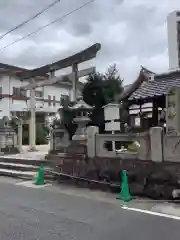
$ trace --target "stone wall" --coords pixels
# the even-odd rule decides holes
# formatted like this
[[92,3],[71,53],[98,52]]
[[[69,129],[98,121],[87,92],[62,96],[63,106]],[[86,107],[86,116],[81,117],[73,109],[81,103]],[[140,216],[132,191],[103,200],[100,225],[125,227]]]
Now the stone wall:
[[[114,134],[99,134],[97,128],[90,127],[88,133],[88,143],[87,147],[88,151],[88,156],[92,158],[93,157],[98,157],[103,158],[103,157],[124,159],[130,159],[146,161],[147,160],[155,162],[163,162],[161,161],[170,162],[180,162],[180,136],[176,135],[166,135],[161,127],[155,127],[151,128],[149,132],[139,133]],[[137,141],[140,145],[140,149],[136,152],[124,152],[109,150],[105,147],[105,142],[114,142],[127,142],[132,143],[130,142]]]
[[[120,192],[121,178],[122,170],[126,170],[128,175],[129,183],[130,190],[133,196],[140,196],[149,197],[155,199],[171,199],[173,198],[172,194],[174,190],[180,188],[180,163],[173,163],[145,161],[130,159],[122,160],[117,157],[113,159],[105,157],[101,158],[96,157],[92,158],[88,158],[78,155],[71,157],[62,157],[57,159],[56,164],[56,171],[76,177],[80,177],[86,179],[94,180],[100,182],[95,186],[101,189],[102,187],[102,183],[106,183],[110,191],[116,192]],[[78,181],[78,185],[90,187],[86,181]],[[73,182],[77,184],[76,180]]]
[[[77,175],[79,177],[107,183],[111,190],[119,193],[121,181],[121,174],[123,170],[126,170],[128,175],[131,194],[136,195],[150,197],[156,199],[172,199],[172,192],[176,189],[180,189],[180,136],[165,135],[160,127],[152,128],[148,133],[132,134],[99,134],[96,128],[90,127],[88,131],[88,137],[87,154],[61,154],[52,156],[52,160],[56,166],[56,171],[76,177]],[[117,153],[113,151],[108,151],[104,146],[104,141],[127,141],[125,142],[137,141],[140,143],[140,147],[138,151],[134,153],[126,152],[121,152]]]
[[[150,136],[148,132],[141,133],[137,133],[117,134],[98,134],[96,131],[95,136],[95,137],[88,135],[89,138],[94,139],[95,142],[95,148],[94,156],[101,157],[105,157],[114,158],[119,157],[120,159],[149,160],[151,159],[150,152]],[[110,151],[105,147],[105,143],[109,141],[110,142],[114,141],[115,142],[129,142],[129,144],[134,141],[135,141],[139,142],[140,146],[139,150],[136,152],[126,152]],[[94,144],[93,142],[91,143],[89,142],[88,146],[87,146],[89,150],[88,152],[92,153],[93,148],[92,148],[91,144]]]
[[164,135],[163,140],[163,146],[164,160],[168,162],[180,162],[180,136],[172,135]]

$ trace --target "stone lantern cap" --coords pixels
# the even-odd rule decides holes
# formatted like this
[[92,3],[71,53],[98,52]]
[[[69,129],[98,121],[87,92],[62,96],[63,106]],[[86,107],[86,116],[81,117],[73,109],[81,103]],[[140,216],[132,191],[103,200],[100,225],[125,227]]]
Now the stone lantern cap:
[[74,106],[68,108],[70,108],[70,109],[75,111],[79,110],[88,111],[92,110],[94,107],[88,104],[84,101],[82,97],[79,97],[78,101],[77,102]]

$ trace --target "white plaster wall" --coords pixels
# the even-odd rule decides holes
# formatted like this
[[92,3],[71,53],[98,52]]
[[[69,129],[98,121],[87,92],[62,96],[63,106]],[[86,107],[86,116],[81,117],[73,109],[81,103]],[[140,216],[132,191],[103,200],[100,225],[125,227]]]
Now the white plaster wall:
[[[42,90],[44,93],[44,97],[43,95],[42,101],[36,101],[37,111],[44,112],[57,112],[60,106],[60,103],[55,103],[55,107],[51,101],[51,106],[49,106],[48,102],[44,102],[43,99],[48,100],[48,95],[51,95],[51,100],[53,100],[53,96],[55,96],[55,101],[60,101],[61,94],[62,95],[70,95],[71,89],[64,87],[54,85],[50,86],[46,86],[35,89],[38,90]],[[13,100],[7,96],[7,97],[0,99],[0,118],[4,116],[6,116],[10,117],[10,111],[26,111],[30,108],[29,101],[21,100]],[[28,81],[24,81],[22,82],[17,78],[13,76],[3,75],[1,73],[0,78],[0,86],[2,86],[2,94],[12,95],[13,93],[13,87],[19,87],[27,85],[29,83]],[[31,96],[30,95],[29,91],[27,91],[27,97]]]
[[[0,100],[0,118],[2,118],[4,116],[10,117],[10,111],[9,113],[10,105],[10,99],[8,98],[3,98],[1,99]],[[0,77],[0,81],[2,89],[2,94],[9,94],[10,84],[10,80],[9,76],[5,75],[1,75]]]

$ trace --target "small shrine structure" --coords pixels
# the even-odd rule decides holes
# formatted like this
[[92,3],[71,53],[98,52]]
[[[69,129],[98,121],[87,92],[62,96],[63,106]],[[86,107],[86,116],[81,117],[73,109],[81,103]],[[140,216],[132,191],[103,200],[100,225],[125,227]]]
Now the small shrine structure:
[[163,127],[166,132],[167,113],[166,115],[167,109],[167,103],[169,96],[172,91],[171,89],[177,89],[173,91],[178,93],[178,89],[180,86],[180,70],[165,72],[167,73],[156,74],[145,68],[143,66],[136,81],[128,86],[127,86],[125,90],[119,97],[119,102],[127,102],[129,110],[130,118],[130,124],[131,126],[135,125],[135,121],[138,116],[140,124],[139,129],[143,131],[148,130],[149,128],[158,126]]

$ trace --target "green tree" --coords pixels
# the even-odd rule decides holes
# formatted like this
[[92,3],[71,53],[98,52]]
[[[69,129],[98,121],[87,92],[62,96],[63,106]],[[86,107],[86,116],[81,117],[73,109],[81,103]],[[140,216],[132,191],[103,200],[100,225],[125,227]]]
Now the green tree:
[[82,92],[84,101],[89,104],[89,105],[94,106],[97,108],[102,107],[106,102],[105,97],[103,91],[103,75],[97,72],[97,73],[94,74],[89,76],[87,79],[87,82],[84,87]]
[[[108,68],[107,72],[103,74],[98,72],[92,75],[88,76],[87,81],[87,82],[84,87],[82,92],[84,101],[88,104],[95,107],[94,108],[91,116],[92,124],[98,126],[100,130],[101,131],[99,132],[104,131],[104,111],[102,107],[110,102],[114,102],[116,98],[116,96],[120,94],[122,90],[122,81],[118,72],[116,65],[113,65]],[[61,101],[61,106],[62,106],[59,110],[60,115],[61,117],[61,121],[67,130],[69,134],[71,139],[74,134],[78,125],[73,122],[73,113],[69,108],[69,106],[73,106],[73,104],[68,97],[66,98],[62,98]]]
[[91,75],[87,78],[87,82],[84,87],[83,92],[83,98],[88,104],[93,105],[96,107],[102,107],[102,106],[111,102],[114,102],[117,96],[121,93],[123,89],[122,84],[123,84],[123,80],[121,79],[115,64],[111,66],[110,66],[105,74],[98,73],[98,72],[92,75]]
[[123,84],[123,80],[122,80],[116,67],[116,64],[110,66],[105,74],[104,74],[103,78],[104,82],[103,87],[103,93],[105,97],[106,104],[115,101],[117,96],[121,93],[123,89],[122,84]]
[[117,96],[121,93],[123,89],[122,85],[123,81],[120,76],[116,67],[116,65],[111,65],[108,69],[104,74],[97,72],[95,74],[91,75],[87,78],[87,82],[84,87],[83,90],[83,98],[86,103],[95,107],[91,116],[92,124],[98,126],[99,126],[100,131],[104,131],[104,111],[102,107],[103,106],[111,102],[115,101]]

